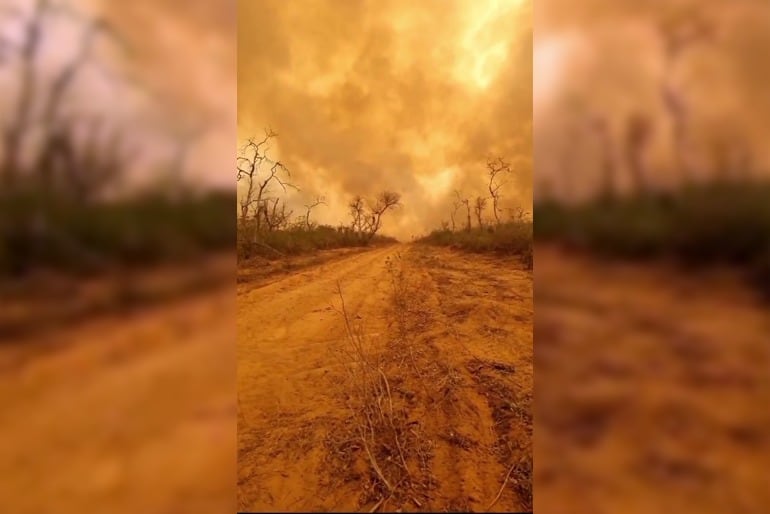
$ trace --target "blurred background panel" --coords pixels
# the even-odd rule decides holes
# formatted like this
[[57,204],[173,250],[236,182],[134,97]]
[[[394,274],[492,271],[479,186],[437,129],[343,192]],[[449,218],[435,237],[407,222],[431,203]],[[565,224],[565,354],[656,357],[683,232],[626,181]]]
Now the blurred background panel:
[[770,288],[770,155],[765,141],[770,137],[767,54],[770,49],[770,4],[760,0],[719,1],[715,0],[590,1],[538,0],[535,8],[534,80],[536,372],[535,503],[537,512],[768,512],[770,496],[764,480],[770,461],[770,361],[768,299]]
[[54,508],[60,511],[222,512],[235,510],[235,348],[234,344],[235,196],[231,164],[236,135],[235,2],[156,0],[117,2],[104,0],[0,0],[0,370],[0,503],[14,513]]

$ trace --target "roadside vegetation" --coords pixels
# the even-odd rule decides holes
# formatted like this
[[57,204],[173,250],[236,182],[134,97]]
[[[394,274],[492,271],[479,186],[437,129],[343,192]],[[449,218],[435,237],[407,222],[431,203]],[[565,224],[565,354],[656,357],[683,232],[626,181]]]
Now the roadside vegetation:
[[[347,416],[330,431],[325,442],[332,474],[359,488],[358,507],[369,512],[401,510],[467,512],[492,509],[498,503],[513,511],[532,509],[531,391],[515,386],[514,377],[526,384],[527,368],[514,366],[512,354],[468,359],[445,330],[456,321],[457,311],[438,307],[443,303],[448,308],[450,291],[435,288],[436,283],[449,284],[457,268],[445,268],[435,261],[435,253],[424,247],[389,256],[386,261],[389,301],[384,310],[389,329],[387,337],[379,340],[366,332],[366,319],[349,311],[339,281],[337,285],[338,305],[333,307],[344,323],[346,336],[332,352],[344,373],[336,382],[342,387],[338,394]],[[473,468],[498,469],[500,474],[476,485],[471,496],[462,485],[450,484],[460,465],[471,475]],[[485,401],[489,412],[468,419],[465,414],[472,409],[474,398]],[[477,261],[457,255],[453,264]],[[514,309],[513,302],[509,301],[495,308]],[[467,336],[462,345],[473,344],[478,340]],[[505,332],[511,325],[498,324],[498,330]],[[472,317],[483,318],[482,308]]]
[[572,206],[552,200],[540,202],[535,206],[536,238],[546,241],[559,241],[575,247],[609,256],[630,259],[674,258],[684,266],[693,267],[728,265],[745,271],[751,282],[765,294],[770,295],[770,184],[721,181],[703,185],[691,185],[670,193],[640,193],[625,197],[607,197]]
[[[194,132],[175,126],[181,113],[168,113],[174,127],[138,114],[129,121],[86,104],[90,87],[80,79],[86,72],[107,67],[95,57],[104,44],[121,50],[125,43],[105,20],[50,1],[40,0],[28,11],[8,9],[8,27],[16,25],[18,33],[13,41],[0,38],[0,77],[10,93],[0,107],[0,279],[20,279],[41,269],[63,276],[101,273],[127,267],[141,267],[231,248],[235,240],[232,219],[233,194],[229,191],[186,187],[182,178],[186,154],[202,129]],[[172,147],[174,156],[157,164],[159,172],[151,178],[155,185],[127,188],[130,176],[144,165],[137,163],[149,141],[147,128],[156,130],[151,144]],[[57,24],[68,24],[75,32],[72,52],[61,54],[61,65],[53,70],[49,64],[51,55],[60,51],[51,42],[50,36]],[[144,85],[139,81],[120,76],[111,77],[116,103],[142,93]]]
[[[508,208],[504,212],[501,202],[502,188],[505,184],[503,177],[513,173],[510,164],[499,158],[487,162],[488,176],[488,196],[478,196],[473,199],[463,195],[458,189],[454,193],[454,199],[450,212],[450,221],[445,221],[440,228],[417,241],[421,243],[449,247],[472,252],[485,253],[489,252],[494,253],[519,256],[524,264],[531,269],[533,265],[533,226],[531,216],[521,209]],[[486,213],[491,210],[491,216]]]
[[424,243],[441,246],[446,246],[472,252],[486,253],[488,252],[511,255],[519,255],[530,267],[532,260],[533,225],[531,221],[509,221],[493,227],[478,227],[463,231],[453,231],[446,229],[434,231],[419,241]]
[[78,203],[60,195],[52,202],[49,198],[41,209],[36,209],[41,197],[35,193],[10,199],[6,196],[0,204],[0,216],[3,220],[0,247],[0,274],[7,276],[21,276],[39,269],[47,269],[61,273],[81,275],[110,271],[118,267],[142,267],[196,257],[206,253],[231,249],[234,241],[234,231],[231,220],[234,195],[229,191],[206,191],[179,198],[158,190],[116,200]]
[[255,256],[269,259],[314,252],[312,251],[371,246],[393,243],[397,241],[389,236],[376,235],[370,239],[363,239],[354,231],[346,226],[319,225],[308,228],[301,225],[294,225],[284,229],[267,232],[255,235],[253,226],[239,227],[238,255],[240,259],[248,259]]
[[237,245],[239,262],[256,257],[272,259],[316,251],[350,247],[362,247],[392,243],[396,240],[380,234],[384,215],[390,210],[400,206],[400,194],[390,191],[383,191],[372,200],[357,195],[348,204],[350,224],[335,226],[317,224],[313,217],[314,210],[327,204],[324,196],[316,196],[298,213],[286,203],[285,193],[291,189],[299,191],[298,187],[292,183],[290,170],[279,161],[272,160],[267,154],[271,140],[278,135],[267,129],[262,140],[250,139],[241,147],[238,155],[236,176],[240,189],[238,202]]
[[[685,267],[726,266],[745,272],[754,287],[770,296],[770,185],[756,149],[747,132],[731,130],[719,123],[707,123],[708,118],[691,96],[691,91],[698,83],[674,80],[681,66],[686,66],[692,52],[711,50],[722,44],[720,32],[725,29],[721,21],[702,18],[693,14],[692,19],[673,18],[657,26],[665,69],[658,82],[662,112],[631,111],[622,118],[612,119],[608,112],[573,109],[575,133],[562,136],[581,139],[580,145],[565,146],[564,163],[576,163],[586,158],[577,153],[578,146],[595,148],[595,168],[599,173],[590,199],[579,202],[567,201],[571,187],[565,187],[559,196],[553,187],[558,183],[543,184],[544,196],[535,204],[536,238],[558,242],[602,255],[627,259],[664,259],[676,261]],[[654,145],[662,140],[669,145],[670,151],[665,163],[656,160]],[[576,171],[567,165],[561,171],[562,185],[575,184]],[[664,176],[669,184],[664,190],[661,180]],[[671,133],[664,132],[666,124],[674,129]],[[620,191],[620,182],[625,182],[624,192]]]

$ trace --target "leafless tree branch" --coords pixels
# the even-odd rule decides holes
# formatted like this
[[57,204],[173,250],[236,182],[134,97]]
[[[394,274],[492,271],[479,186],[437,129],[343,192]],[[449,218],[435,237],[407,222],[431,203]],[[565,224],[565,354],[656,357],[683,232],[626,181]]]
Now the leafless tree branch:
[[[270,187],[273,183],[277,183],[285,193],[289,188],[300,190],[297,186],[284,179],[281,175],[291,177],[290,171],[281,161],[271,161],[267,155],[270,141],[278,135],[268,127],[262,140],[251,138],[239,149],[240,154],[236,157],[236,175],[237,181],[243,181],[246,185],[246,190],[240,199],[241,219],[244,223],[248,219],[252,206],[256,205],[255,222],[258,233],[264,225],[270,230],[279,225],[273,225],[272,214],[277,212],[277,203],[272,203],[272,208],[268,207],[267,196],[270,192]],[[262,171],[262,163],[271,165],[266,171]],[[285,204],[283,210],[279,212],[285,212]]]
[[509,163],[499,157],[495,159],[488,158],[487,162],[487,166],[489,178],[488,188],[493,204],[493,214],[495,218],[495,222],[499,225],[500,221],[499,214],[499,205],[501,197],[500,190],[505,183],[499,178],[504,174],[512,174],[512,169]]
[[459,204],[465,206],[466,210],[467,217],[466,230],[469,231],[471,230],[471,209],[470,202],[469,198],[464,198],[461,194],[459,190],[455,190],[454,193],[456,197]]
[[317,196],[314,201],[310,203],[305,205],[306,210],[305,221],[306,228],[310,230],[311,226],[310,217],[312,210],[320,205],[328,205],[326,202],[325,197],[321,196]]

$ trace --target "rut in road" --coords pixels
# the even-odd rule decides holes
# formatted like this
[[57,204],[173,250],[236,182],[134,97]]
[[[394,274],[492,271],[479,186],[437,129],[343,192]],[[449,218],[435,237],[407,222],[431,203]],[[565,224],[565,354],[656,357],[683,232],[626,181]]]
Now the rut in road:
[[[435,510],[522,510],[531,508],[532,362],[532,275],[514,259],[468,255],[416,245],[396,245],[351,256],[291,275],[265,286],[241,289],[238,300],[238,507],[244,510]],[[354,354],[342,354],[350,344],[337,287],[344,297],[345,311],[354,330],[362,335],[367,356],[377,365],[375,376],[380,390],[375,411],[388,423],[368,425],[388,429],[360,437],[360,412],[350,408],[356,393],[348,374]]]

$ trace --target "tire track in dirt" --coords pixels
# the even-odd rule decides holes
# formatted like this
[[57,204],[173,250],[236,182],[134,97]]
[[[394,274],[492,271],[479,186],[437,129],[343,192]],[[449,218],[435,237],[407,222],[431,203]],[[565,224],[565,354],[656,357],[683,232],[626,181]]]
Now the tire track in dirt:
[[409,388],[418,398],[410,417],[421,422],[421,427],[431,450],[429,485],[425,506],[432,511],[478,511],[486,498],[491,498],[494,492],[499,465],[486,450],[494,443],[491,431],[491,413],[484,400],[475,390],[460,363],[470,358],[470,352],[455,335],[454,320],[443,315],[440,308],[441,294],[434,283],[423,259],[430,251],[424,248],[414,247],[399,261],[404,301],[402,306],[392,313],[393,321],[400,323],[398,334],[417,356],[419,373],[401,380],[403,388]]
[[[484,300],[485,288],[467,292],[465,299],[482,307],[463,322],[443,311],[441,305],[462,291],[440,289],[430,267],[434,264],[422,257],[438,258],[459,266],[463,285],[472,288],[481,277],[499,273],[501,261],[496,259],[476,263],[475,258],[407,244],[360,254],[296,274],[263,287],[245,290],[238,299],[239,357],[239,508],[246,510],[355,510],[372,508],[429,511],[485,510],[500,489],[510,455],[500,454],[502,439],[520,443],[515,452],[530,453],[531,421],[512,437],[502,438],[499,430],[509,432],[512,427],[495,427],[495,413],[500,411],[487,386],[499,378],[507,387],[501,391],[508,394],[514,386],[506,375],[514,368],[531,396],[531,277],[513,269],[488,287],[496,287],[500,295]],[[401,481],[390,486],[403,489],[389,493],[372,487],[378,481],[354,433],[344,399],[348,396],[345,374],[333,351],[346,343],[344,318],[330,306],[339,304],[335,285],[340,281],[350,319],[364,322],[370,352],[377,357],[388,380],[397,421],[402,424],[401,441],[407,459]],[[492,511],[525,509],[528,501],[510,481]],[[401,307],[394,307],[393,262],[403,263],[406,301]],[[383,439],[377,458],[386,474],[398,469],[387,455],[400,443]]]
[[240,509],[256,511],[273,509],[290,510],[355,508],[350,499],[333,494],[319,486],[316,470],[323,464],[325,429],[341,416],[334,399],[335,379],[340,373],[331,349],[345,338],[344,322],[334,308],[337,282],[341,285],[349,310],[355,315],[365,317],[371,332],[378,334],[386,330],[378,313],[386,299],[384,267],[386,258],[399,248],[388,246],[295,274],[264,287],[245,290],[238,298],[238,393],[239,415],[238,488]]
[[[437,346],[441,365],[455,374],[456,387],[441,424],[450,427],[449,447],[436,464],[457,467],[458,483],[447,484],[448,510],[485,510],[498,491],[508,469],[513,465],[516,469],[492,511],[531,510],[532,418],[531,414],[532,380],[532,294],[531,273],[520,269],[518,261],[416,247],[412,258],[416,270],[421,270],[423,288],[427,289],[436,331],[428,335],[430,344]],[[475,467],[456,465],[467,457],[468,446],[474,447]],[[458,445],[467,455],[457,454]]]

